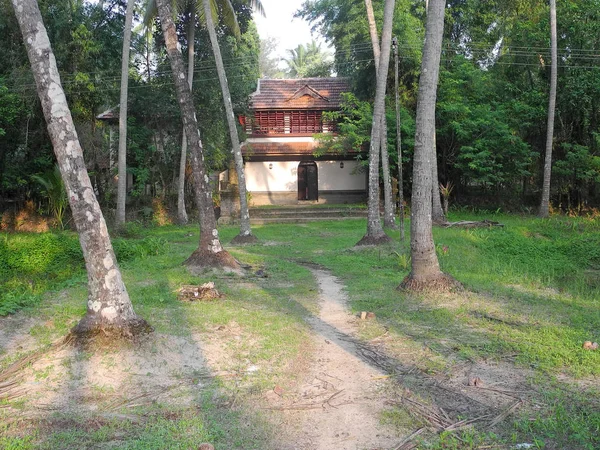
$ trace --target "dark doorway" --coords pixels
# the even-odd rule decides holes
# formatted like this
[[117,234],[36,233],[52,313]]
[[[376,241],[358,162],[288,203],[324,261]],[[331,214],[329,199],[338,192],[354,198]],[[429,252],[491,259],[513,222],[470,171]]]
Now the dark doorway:
[[298,200],[311,200],[315,201],[318,200],[318,172],[316,162],[301,162],[298,167],[297,173],[298,175]]

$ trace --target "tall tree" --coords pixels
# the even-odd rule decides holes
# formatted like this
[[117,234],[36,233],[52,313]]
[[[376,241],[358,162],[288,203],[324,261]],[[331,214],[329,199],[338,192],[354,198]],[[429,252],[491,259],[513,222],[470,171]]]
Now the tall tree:
[[[187,10],[189,14],[189,19],[186,38],[188,46],[188,67],[187,80],[190,91],[192,91],[195,60],[195,40],[196,14],[196,5],[194,0],[175,0],[171,3],[178,9]],[[184,225],[188,223],[188,216],[185,204],[185,179],[188,155],[187,149],[188,145],[187,137],[183,129],[182,136],[181,149],[179,165],[179,172],[177,188],[177,221],[180,225]],[[156,0],[149,0],[147,4],[144,18],[144,22],[148,28],[158,13]]]
[[[232,148],[233,155],[238,181],[240,208],[240,233],[234,238],[232,242],[237,243],[246,243],[255,242],[256,238],[252,233],[250,223],[250,218],[248,205],[244,166],[234,113],[226,74],[216,33],[211,9],[210,0],[203,0],[204,12],[204,16],[211,43],[221,87]],[[261,3],[257,0],[252,3]],[[262,4],[260,8],[262,11]]]
[[120,97],[119,120],[119,137],[118,160],[118,176],[117,197],[116,220],[116,226],[122,226],[126,220],[127,171],[126,173],[127,131],[128,82],[129,74],[129,61],[133,12],[135,4],[135,0],[128,0],[127,4],[123,37],[123,46],[121,60],[121,80]]
[[[185,131],[182,131],[182,137],[181,150],[179,166],[179,171],[177,197],[177,220],[180,225],[188,224],[188,217],[185,202],[185,178],[187,163],[187,139]],[[190,10],[190,16],[188,26],[186,39],[188,44],[188,67],[187,80],[190,92],[193,90],[193,82],[195,62],[195,29],[196,25],[195,10],[192,6]]]
[[239,265],[231,255],[223,249],[219,238],[213,206],[212,193],[207,172],[205,167],[202,143],[200,137],[193,99],[187,82],[182,55],[179,50],[177,36],[171,10],[170,0],[156,0],[160,20],[168,56],[170,61],[178,100],[191,154],[191,159],[194,175],[195,187],[194,191],[200,218],[200,236],[198,249],[185,261],[187,265],[193,267],[225,267],[239,268]]
[[287,77],[294,78],[319,77],[327,77],[331,76],[332,66],[332,61],[330,61],[330,55],[322,50],[320,44],[313,40],[306,44],[300,44],[294,49],[287,49],[289,57],[283,59],[288,67],[286,73]]
[[[379,146],[380,152],[383,177],[384,203],[384,227],[396,228],[395,222],[389,162],[389,157],[387,147],[387,121],[384,113],[382,117],[381,134]],[[376,75],[379,69],[380,57],[381,53],[376,23],[372,4],[372,0],[365,0],[365,3],[369,25],[369,29],[375,62]]]
[[94,193],[83,158],[83,153],[61,83],[54,55],[50,43],[36,0],[11,0],[21,30],[50,136],[68,197],[75,225],[78,232],[88,275],[88,291],[87,314],[74,329],[75,334],[92,335],[100,331],[117,335],[128,335],[151,330],[150,326],[135,313],[125,286],[117,263],[103,215]]
[[434,135],[431,160],[432,182],[432,219],[434,224],[442,224],[446,222],[446,218],[442,207],[441,196],[439,185],[439,180],[437,158],[437,132],[434,128]]
[[556,6],[556,0],[550,0],[550,20],[551,42],[551,73],[548,112],[545,159],[544,165],[542,194],[539,212],[539,217],[549,217],[549,212],[550,187],[552,158],[554,127],[555,110],[557,87],[557,29]]
[[398,41],[395,36],[392,41],[395,66],[394,74],[395,85],[395,105],[396,127],[396,137],[398,178],[399,218],[400,235],[401,241],[405,241],[404,210],[403,178],[402,150],[401,147],[401,125],[400,108],[399,93],[398,78],[399,74],[398,55]]
[[391,241],[384,231],[382,227],[379,215],[379,149],[381,142],[382,126],[385,110],[385,94],[391,47],[393,15],[395,0],[385,0],[384,17],[381,42],[381,53],[377,73],[377,82],[369,155],[369,187],[367,233],[356,245],[366,245],[379,244]]
[[[437,160],[437,132],[435,128],[435,121],[434,123],[434,131],[431,162],[432,178],[432,217],[433,223],[440,224],[446,222],[446,218],[442,206],[439,185],[439,180]],[[429,7],[429,1],[425,0],[425,9],[427,14]]]
[[435,112],[444,24],[445,0],[431,0],[428,9],[425,42],[423,50],[422,67],[418,92],[413,170],[413,178],[411,210],[411,272],[402,282],[401,287],[413,290],[434,289],[442,289],[454,285],[453,280],[441,272],[434,245],[432,230],[432,160],[435,131]]

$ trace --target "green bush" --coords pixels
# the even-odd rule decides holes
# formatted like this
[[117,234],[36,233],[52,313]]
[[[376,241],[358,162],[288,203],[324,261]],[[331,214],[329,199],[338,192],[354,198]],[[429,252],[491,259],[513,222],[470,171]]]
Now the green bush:
[[[84,273],[85,265],[77,234],[65,233],[17,234],[0,236],[0,316],[12,313],[23,307],[37,303],[44,292],[58,287],[63,283]],[[148,237],[143,239],[131,239],[119,238],[112,240],[118,262],[127,262],[164,252],[167,243],[163,238]]]
[[132,240],[119,238],[113,240],[113,246],[117,259],[120,263],[124,262],[128,262],[133,260],[163,253],[167,243],[163,238],[147,237],[139,240]]

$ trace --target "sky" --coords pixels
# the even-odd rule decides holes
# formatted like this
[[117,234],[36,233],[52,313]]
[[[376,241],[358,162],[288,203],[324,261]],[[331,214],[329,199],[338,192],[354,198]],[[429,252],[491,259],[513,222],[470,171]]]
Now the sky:
[[309,42],[313,39],[321,44],[321,48],[325,50],[328,47],[318,33],[311,34],[309,23],[301,18],[294,18],[293,15],[301,6],[304,0],[261,0],[266,14],[266,19],[255,12],[254,17],[261,40],[270,36],[279,39],[279,47],[276,56],[286,57],[286,50],[295,48],[300,44],[305,44]]

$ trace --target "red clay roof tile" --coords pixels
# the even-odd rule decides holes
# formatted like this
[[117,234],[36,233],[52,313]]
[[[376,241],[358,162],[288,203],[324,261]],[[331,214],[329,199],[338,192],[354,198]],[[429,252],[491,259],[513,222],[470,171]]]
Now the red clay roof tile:
[[335,110],[339,108],[341,99],[340,93],[350,91],[350,84],[348,79],[344,78],[331,77],[326,78],[280,79],[260,79],[257,90],[251,97],[250,105],[254,110],[265,109],[302,109]]

